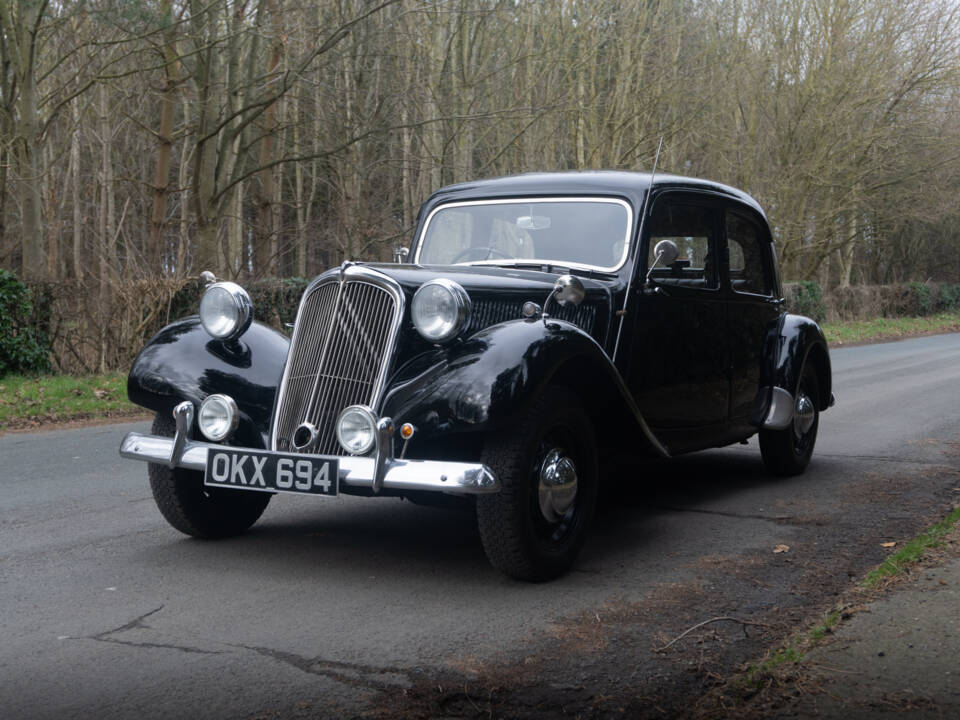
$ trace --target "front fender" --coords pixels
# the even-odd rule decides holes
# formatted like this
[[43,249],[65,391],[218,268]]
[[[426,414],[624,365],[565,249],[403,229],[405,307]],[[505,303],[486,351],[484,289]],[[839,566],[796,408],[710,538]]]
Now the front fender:
[[[807,363],[811,363],[817,375],[819,388],[819,397],[815,399],[819,410],[824,411],[831,405],[832,387],[832,374],[826,338],[818,324],[810,318],[792,314],[784,314],[769,328],[765,342],[765,364],[761,379],[761,386],[768,388],[781,388],[793,395],[796,391],[802,372]],[[762,415],[766,416],[770,402],[769,396]]]
[[174,323],[164,328],[147,343],[134,362],[128,378],[128,396],[133,403],[157,412],[168,413],[180,402],[188,400],[198,406],[210,394],[223,393],[232,397],[238,405],[241,420],[234,438],[242,445],[268,448],[269,427],[275,398],[286,359],[289,341],[284,335],[260,323],[255,323],[236,341],[226,342],[214,339],[202,328],[198,317],[193,316]]
[[531,402],[553,381],[577,390],[588,405],[602,396],[608,417],[626,417],[657,454],[668,455],[667,451],[651,433],[617,371],[596,341],[576,326],[564,321],[550,319],[545,322],[541,320],[516,320],[488,327],[461,343],[420,356],[397,373],[383,402],[383,413],[398,422],[410,422],[425,436],[431,438],[457,433],[497,430],[522,417]]

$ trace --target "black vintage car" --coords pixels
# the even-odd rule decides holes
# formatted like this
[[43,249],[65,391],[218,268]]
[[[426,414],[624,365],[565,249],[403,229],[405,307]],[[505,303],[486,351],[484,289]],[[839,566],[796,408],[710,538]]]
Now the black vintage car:
[[291,339],[255,321],[248,295],[235,283],[210,281],[196,315],[174,323],[152,338],[133,364],[127,387],[131,401],[156,412],[152,435],[130,433],[122,440],[121,456],[148,462],[151,487],[162,514],[178,530],[198,537],[223,537],[242,532],[257,520],[274,492],[400,496],[423,502],[474,497],[480,537],[491,564],[513,577],[540,581],[566,571],[582,546],[604,474],[602,460],[615,452],[664,457],[734,443],[758,434],[763,462],[777,476],[801,473],[812,457],[820,413],[833,403],[830,362],[825,338],[815,321],[785,312],[773,242],[764,213],[749,195],[721,184],[683,177],[615,172],[525,174],[452,186],[436,191],[421,208],[412,245],[397,264],[346,263],[313,279],[301,299]]

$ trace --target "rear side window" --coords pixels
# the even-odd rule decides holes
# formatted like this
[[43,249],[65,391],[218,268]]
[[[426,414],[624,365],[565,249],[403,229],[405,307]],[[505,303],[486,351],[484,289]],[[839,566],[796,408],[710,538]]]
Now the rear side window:
[[729,261],[730,279],[733,291],[768,296],[772,293],[772,284],[764,257],[764,248],[762,244],[766,241],[755,222],[737,213],[727,211],[726,216],[726,231],[729,250]]
[[[714,209],[688,203],[662,202],[656,205],[651,220],[651,231],[648,250],[647,268],[654,267],[651,277],[660,283],[703,289],[714,289],[718,287],[714,248],[715,232]],[[654,266],[654,249],[661,240],[671,240],[677,245],[679,252],[678,260],[668,267]]]

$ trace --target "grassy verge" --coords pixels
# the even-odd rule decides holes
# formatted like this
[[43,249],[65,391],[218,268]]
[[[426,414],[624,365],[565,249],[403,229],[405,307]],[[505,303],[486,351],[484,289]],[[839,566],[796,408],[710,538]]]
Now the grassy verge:
[[940,546],[945,538],[955,527],[960,519],[960,507],[957,507],[942,520],[931,527],[922,534],[908,542],[896,552],[891,555],[879,566],[867,574],[863,584],[869,588],[876,588],[885,580],[899,575],[922,558],[927,551]]
[[960,331],[960,313],[950,312],[929,316],[901,318],[883,318],[835,323],[824,323],[822,327],[830,345],[840,345],[890,339],[941,332]]
[[914,566],[943,544],[960,524],[960,507],[956,507],[941,520],[891,554],[883,563],[867,573],[859,585],[853,588],[838,606],[824,615],[820,621],[793,636],[790,640],[759,662],[750,666],[740,678],[740,682],[748,692],[756,691],[771,681],[775,682],[791,675],[805,661],[807,653],[815,647],[843,621],[849,618],[857,608],[875,598],[875,592],[885,582],[905,575]]
[[43,426],[47,423],[129,416],[145,412],[128,401],[126,393],[126,374],[113,373],[105,375],[85,376],[40,376],[36,377],[8,376],[0,379],[0,431]]

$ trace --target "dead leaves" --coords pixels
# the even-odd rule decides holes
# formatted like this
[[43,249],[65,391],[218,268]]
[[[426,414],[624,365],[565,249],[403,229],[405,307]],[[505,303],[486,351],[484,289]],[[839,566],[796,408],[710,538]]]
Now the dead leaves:
[[786,553],[790,550],[790,546],[783,544],[777,544],[773,550],[774,554]]

